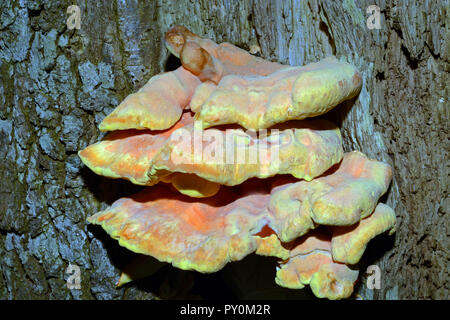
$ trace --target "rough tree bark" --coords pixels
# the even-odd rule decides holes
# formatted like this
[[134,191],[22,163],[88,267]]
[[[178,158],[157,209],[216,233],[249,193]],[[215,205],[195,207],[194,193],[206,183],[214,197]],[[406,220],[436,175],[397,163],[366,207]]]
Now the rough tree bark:
[[[341,124],[346,150],[359,150],[371,157],[391,163],[395,177],[388,193],[382,200],[395,209],[398,219],[397,233],[392,237],[383,236],[373,241],[364,257],[361,270],[370,264],[377,264],[383,273],[381,290],[368,290],[363,278],[356,290],[365,299],[448,299],[448,207],[448,93],[446,85],[449,81],[448,36],[448,1],[342,0],[235,1],[227,0],[180,1],[56,0],[0,0],[0,175],[0,299],[148,299],[156,289],[161,296],[188,295],[192,282],[223,285],[221,296],[227,296],[227,285],[220,276],[202,276],[166,268],[154,278],[118,290],[114,286],[120,267],[134,256],[98,229],[88,225],[85,219],[124,194],[135,192],[137,188],[125,182],[113,181],[95,175],[82,165],[75,152],[101,138],[96,126],[118,103],[141,86],[152,76],[173,66],[176,61],[170,57],[161,40],[165,31],[174,24],[182,24],[196,33],[220,42],[227,41],[246,49],[253,45],[261,47],[261,57],[287,64],[300,65],[334,54],[356,65],[363,75],[363,88],[356,101],[339,106],[328,117]],[[81,290],[68,290],[66,268],[71,263],[81,267]],[[77,4],[81,9],[81,29],[69,30],[66,25],[68,5]],[[373,3],[381,8],[381,29],[369,29],[365,23],[369,16],[365,9]],[[279,298],[299,297],[290,291],[280,291]],[[273,274],[264,280],[273,283]]]

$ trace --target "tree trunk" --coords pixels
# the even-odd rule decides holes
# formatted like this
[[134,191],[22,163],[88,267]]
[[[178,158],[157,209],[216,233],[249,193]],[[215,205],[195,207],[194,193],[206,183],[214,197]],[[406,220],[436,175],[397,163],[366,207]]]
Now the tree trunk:
[[[245,49],[257,44],[263,58],[291,65],[302,65],[332,55],[342,58],[358,67],[363,77],[363,87],[358,98],[335,109],[327,117],[341,125],[346,151],[360,150],[372,158],[388,162],[393,166],[394,178],[388,193],[382,200],[395,209],[398,218],[397,233],[393,236],[381,236],[371,242],[361,264],[361,278],[355,292],[366,299],[448,299],[448,219],[444,219],[449,207],[448,184],[448,119],[449,47],[445,40],[448,33],[448,1],[353,1],[290,0],[286,1],[209,1],[129,0],[75,1],[81,9],[81,28],[69,30],[67,9],[74,1],[0,0],[0,156],[3,160],[0,167],[0,299],[149,299],[155,293],[165,297],[203,295],[200,284],[218,284],[222,297],[235,294],[223,276],[235,266],[210,277],[165,267],[154,279],[139,281],[124,288],[114,288],[121,268],[134,256],[98,228],[89,225],[85,219],[125,194],[134,193],[138,188],[128,183],[99,177],[83,166],[76,152],[101,138],[97,125],[125,97],[139,88],[153,75],[172,68],[178,63],[167,51],[162,40],[166,29],[179,23],[198,34],[218,42],[229,42]],[[365,286],[364,269],[372,263],[381,268],[381,288],[371,290]],[[81,289],[69,289],[66,284],[68,264],[80,266]],[[381,10],[380,29],[370,29],[366,22],[374,12],[365,10],[375,2]],[[280,290],[276,298],[300,297],[289,291]],[[272,283],[275,270],[265,281]]]

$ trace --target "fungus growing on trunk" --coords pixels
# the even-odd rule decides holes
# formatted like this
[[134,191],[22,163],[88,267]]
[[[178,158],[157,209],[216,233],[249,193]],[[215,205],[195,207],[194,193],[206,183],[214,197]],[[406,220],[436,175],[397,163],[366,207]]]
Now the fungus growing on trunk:
[[198,78],[182,67],[180,67],[174,71],[163,73],[153,77],[137,92],[130,95],[110,114],[101,122],[99,128],[103,131],[109,131],[131,129],[137,129],[164,130],[173,126],[180,118],[184,109],[188,106],[195,89],[201,83]]
[[129,130],[117,131],[110,133],[101,141],[89,146],[78,153],[82,161],[92,170],[97,174],[112,178],[124,178],[137,185],[153,185],[161,181],[172,184],[173,187],[182,193],[194,197],[206,197],[214,195],[218,192],[220,185],[211,181],[204,180],[200,177],[193,174],[186,174],[176,173],[167,175],[159,179],[150,179],[147,174],[149,165],[154,157],[167,142],[174,131],[193,123],[193,119],[190,113],[186,112],[182,117],[178,123],[170,129],[162,131],[136,130]]
[[[313,181],[290,182],[286,179],[277,177],[264,180],[252,179],[234,187],[224,187],[213,197],[202,199],[194,199],[174,193],[165,186],[154,186],[128,198],[119,199],[110,207],[89,218],[89,222],[101,225],[106,231],[122,245],[135,252],[152,256],[161,261],[172,263],[175,267],[202,272],[216,272],[229,262],[239,260],[252,253],[287,259],[277,274],[277,284],[291,288],[301,288],[310,283],[314,293],[331,298],[342,298],[351,293],[358,272],[345,265],[355,263],[351,258],[344,261],[334,258],[335,254],[339,257],[362,255],[368,240],[394,226],[395,220],[392,209],[380,203],[372,215],[362,220],[354,227],[354,221],[348,221],[349,229],[334,226],[333,235],[326,237],[316,232],[306,232],[320,225],[313,221],[312,208],[315,202],[326,198],[345,187],[346,181],[341,181],[341,177],[355,157],[364,158],[373,168],[383,163],[375,163],[359,153],[354,152],[345,155],[343,161],[335,171]],[[384,170],[384,177],[368,174],[362,178],[356,174],[352,179],[358,183],[358,179],[365,179],[365,183],[376,185],[377,181],[389,181],[389,170]],[[351,212],[361,201],[362,194],[350,197],[341,208],[343,212]],[[320,206],[315,209],[315,214],[324,215],[331,209],[327,206]],[[324,182],[339,181],[331,187]],[[294,279],[294,274],[301,277]],[[297,206],[290,204],[296,202]]]
[[270,62],[250,54],[246,51],[228,43],[217,44],[211,40],[202,38],[192,32],[183,26],[175,26],[166,32],[165,39],[166,46],[170,52],[181,60],[183,67],[195,74],[203,81],[211,81],[217,84],[222,77],[229,75],[260,75],[265,76],[284,68],[289,67],[276,63]]
[[[354,67],[333,57],[301,67],[285,66],[258,58],[228,43],[219,44],[200,37],[180,25],[168,30],[165,40],[168,49],[181,60],[182,66],[174,71],[155,76],[139,91],[127,97],[100,125],[100,130],[111,131],[104,140],[89,146],[78,153],[82,161],[96,173],[112,178],[122,178],[146,187],[139,193],[116,201],[108,208],[88,218],[91,223],[101,225],[109,235],[131,251],[150,256],[179,268],[207,273],[218,271],[230,262],[240,260],[252,253],[280,258],[274,281],[281,286],[300,289],[308,284],[316,296],[331,299],[348,298],[358,277],[358,263],[369,241],[378,234],[395,230],[395,212],[378,200],[387,190],[393,173],[389,165],[368,158],[359,151],[343,153],[341,134],[337,126],[323,119],[300,120],[323,114],[341,102],[357,95],[361,87],[361,77]],[[122,285],[156,271],[162,264],[146,266],[148,259],[125,269],[118,283]],[[269,128],[266,132],[244,131],[236,125],[255,130]]]
[[[258,137],[241,129],[230,129],[224,130],[212,128],[203,131],[195,129],[191,114],[186,111],[178,123],[170,129],[160,132],[129,130],[110,133],[103,141],[94,144],[79,152],[79,156],[86,165],[98,174],[113,178],[125,178],[136,184],[143,185],[154,185],[160,181],[169,182],[176,176],[180,182],[181,176],[172,173],[184,173],[197,176],[199,182],[203,180],[212,187],[214,183],[229,185],[237,185],[252,177],[264,178],[279,174],[291,174],[297,178],[309,180],[320,175],[343,158],[342,140],[338,127],[325,120],[311,120],[280,126],[272,133]],[[197,147],[201,152],[201,158],[196,158]],[[196,146],[196,135],[200,140],[200,146]]]
[[213,197],[202,199],[194,199],[171,192],[167,187],[160,185],[149,188],[131,197],[120,199],[107,209],[89,218],[89,222],[101,225],[113,238],[118,239],[120,244],[137,253],[151,255],[159,260],[171,263],[178,268],[203,272],[216,272],[229,262],[239,260],[261,247],[259,251],[265,255],[272,255],[287,259],[288,251],[283,249],[276,237],[261,238],[257,234],[267,222],[267,211],[268,193],[258,182],[250,181],[236,188],[223,188]]
[[390,233],[394,232],[395,222],[396,218],[395,213],[391,208],[381,203],[380,203],[371,215],[361,220],[358,224],[350,226],[333,227],[332,242],[331,241],[333,259],[338,262],[349,264],[354,264],[358,263],[363,254],[368,242],[376,236],[386,231],[390,230]]
[[369,159],[360,152],[355,151],[345,154],[339,166],[331,173],[322,176],[311,181],[301,181],[280,186],[274,189],[269,208],[272,212],[276,213],[276,219],[271,227],[278,232],[281,241],[290,241],[306,233],[317,224],[336,226],[351,226],[372,213],[381,195],[385,193],[391,181],[391,169],[389,165]]
[[197,87],[193,104],[191,108],[197,112],[196,119],[202,120],[205,128],[217,125],[236,123],[246,128],[256,130],[270,127],[275,124],[294,119],[298,120],[323,114],[327,112],[340,103],[355,96],[360,90],[362,82],[359,74],[353,66],[347,63],[340,62],[334,57],[329,57],[316,63],[312,63],[305,66],[284,68],[267,76],[241,75],[229,75],[222,78],[216,87],[210,83],[205,83]]
[[340,299],[349,297],[353,290],[353,286],[357,279],[358,275],[358,270],[342,263],[338,263],[333,260],[331,253],[331,238],[327,232],[319,231],[313,231],[296,240],[292,246],[289,258],[281,262],[276,274],[275,280],[278,285],[293,289],[302,289],[305,285],[309,285],[314,294],[318,297],[325,297],[331,299]]
[[184,127],[174,134],[152,159],[147,174],[151,180],[158,180],[162,177],[173,172],[192,173],[207,180],[230,186],[239,184],[252,177],[265,178],[280,174],[290,174],[297,178],[310,180],[322,174],[329,168],[340,161],[343,155],[342,140],[339,130],[335,125],[325,120],[311,120],[307,121],[298,121],[287,126],[274,127],[267,134],[257,136],[251,132],[245,132],[241,129],[221,129],[211,128],[204,130],[199,130],[192,125]]

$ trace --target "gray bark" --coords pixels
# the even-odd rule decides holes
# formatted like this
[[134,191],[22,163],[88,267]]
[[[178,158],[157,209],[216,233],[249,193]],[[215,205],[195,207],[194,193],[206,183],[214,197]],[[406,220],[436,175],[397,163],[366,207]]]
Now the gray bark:
[[[122,100],[141,86],[152,76],[172,66],[173,61],[162,42],[164,31],[176,24],[181,24],[198,34],[219,42],[227,41],[245,49],[259,44],[262,58],[286,64],[303,65],[333,54],[357,66],[363,75],[363,88],[358,98],[335,109],[327,117],[341,124],[346,150],[360,150],[370,157],[390,163],[394,171],[393,183],[383,201],[395,209],[398,219],[396,236],[381,236],[370,244],[361,264],[362,270],[369,264],[377,264],[382,270],[381,290],[367,290],[363,276],[356,290],[364,299],[448,299],[448,207],[448,93],[446,85],[449,81],[448,26],[448,1],[353,1],[298,0],[280,1],[170,1],[166,0],[144,1],[76,1],[81,9],[81,29],[68,30],[66,9],[74,2],[66,0],[39,1],[25,0],[16,1],[0,0],[0,159],[0,241],[0,299],[149,299],[154,293],[167,297],[191,297],[202,293],[192,293],[193,282],[217,284],[225,297],[235,265],[214,276],[206,276],[165,268],[155,277],[117,290],[114,285],[121,267],[134,256],[99,229],[88,225],[85,219],[121,196],[135,192],[138,188],[127,183],[98,177],[82,165],[75,152],[102,138],[96,126]],[[68,290],[66,268],[70,263],[81,267],[81,290]],[[376,3],[381,9],[381,29],[369,29],[365,23],[369,16],[365,8]],[[298,298],[309,294],[278,290],[274,298]],[[255,280],[273,282],[273,274]],[[241,292],[240,296],[252,297],[256,295]],[[255,293],[261,285],[254,285]]]

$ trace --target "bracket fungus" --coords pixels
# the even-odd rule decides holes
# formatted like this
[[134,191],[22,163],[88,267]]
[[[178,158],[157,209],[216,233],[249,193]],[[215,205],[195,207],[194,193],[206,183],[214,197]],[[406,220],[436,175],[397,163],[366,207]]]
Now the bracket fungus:
[[192,117],[189,113],[184,113],[178,123],[170,129],[161,131],[147,131],[129,130],[115,131],[110,133],[101,141],[89,146],[78,153],[82,161],[92,170],[97,174],[112,178],[121,178],[126,179],[137,185],[153,185],[160,181],[172,184],[174,188],[184,194],[194,197],[204,197],[211,196],[218,192],[220,185],[216,183],[202,179],[198,176],[191,174],[184,174],[176,173],[168,175],[158,180],[150,180],[146,173],[153,158],[168,140],[174,131],[193,122]]
[[258,249],[265,255],[271,255],[286,259],[288,251],[283,249],[279,240],[273,237],[261,238],[257,234],[266,223],[267,219],[265,210],[268,199],[267,193],[251,182],[241,185],[239,189],[223,188],[215,196],[196,200],[175,194],[164,186],[156,186],[128,198],[119,199],[109,208],[89,218],[90,223],[100,224],[113,238],[118,239],[120,244],[135,252],[150,255],[161,261],[169,262],[178,268],[203,272],[214,272],[219,270],[228,262],[239,260]]
[[277,213],[272,228],[278,232],[281,241],[290,241],[304,234],[316,225],[343,226],[351,226],[372,213],[381,195],[385,193],[391,180],[391,169],[389,165],[369,159],[361,153],[356,151],[345,154],[339,166],[325,175],[311,181],[301,181],[275,187],[269,206],[270,210]]
[[281,262],[276,273],[276,278],[275,280],[278,285],[292,289],[303,289],[305,285],[309,285],[316,296],[321,297],[327,296],[330,299],[337,299],[350,295],[353,289],[353,284],[357,280],[358,270],[352,270],[348,265],[337,263],[333,260],[331,253],[331,237],[325,232],[321,232],[313,231],[295,241],[290,251],[290,257],[286,260]]
[[211,81],[218,84],[222,77],[229,75],[259,75],[266,76],[281,69],[288,67],[277,63],[267,61],[261,58],[252,55],[246,51],[228,43],[217,44],[211,40],[203,38],[193,33],[183,26],[175,26],[166,32],[165,39],[166,46],[171,53],[180,59],[182,66],[199,77],[201,81]]
[[336,126],[325,120],[308,120],[310,121],[293,124],[294,127],[275,129],[265,135],[256,136],[254,132],[245,132],[241,129],[231,129],[223,130],[214,128],[199,130],[193,126],[187,126],[175,132],[168,141],[152,159],[147,174],[151,180],[159,180],[161,176],[174,172],[191,173],[207,180],[230,186],[239,184],[252,177],[265,178],[280,174],[290,174],[298,178],[309,180],[320,175],[333,165],[339,162],[343,156],[342,140],[339,130]]
[[99,129],[103,131],[109,131],[129,129],[139,129],[164,130],[173,126],[180,118],[183,111],[189,103],[195,89],[200,83],[198,78],[180,66],[177,70],[157,75],[149,80],[138,92],[130,95],[110,114],[100,123]]
[[[316,296],[331,299],[349,298],[358,277],[358,264],[369,241],[381,233],[395,230],[395,212],[378,200],[387,190],[392,178],[390,165],[369,158],[357,151],[344,153],[339,127],[323,119],[304,119],[324,114],[343,101],[357,96],[362,84],[361,77],[355,67],[332,57],[301,67],[292,67],[266,61],[228,43],[219,44],[196,35],[184,27],[175,26],[166,33],[165,42],[168,49],[181,60],[182,66],[174,71],[156,75],[143,88],[127,97],[100,125],[100,130],[111,131],[104,139],[78,152],[81,160],[96,173],[112,178],[126,179],[145,188],[137,194],[119,199],[106,209],[88,218],[91,223],[101,225],[108,234],[131,251],[153,257],[178,268],[206,273],[216,272],[230,262],[240,260],[252,253],[279,258],[279,266],[274,274],[275,282],[281,286],[300,289],[308,285]],[[127,268],[119,281],[120,285],[155,271],[162,264],[147,266],[143,263]]]
[[323,114],[338,104],[355,96],[360,90],[362,82],[360,76],[355,67],[347,63],[340,62],[334,57],[329,57],[316,63],[312,63],[305,66],[284,68],[266,76],[242,75],[229,75],[222,78],[217,86],[210,84],[202,84],[196,90],[193,109],[197,110],[196,119],[202,120],[205,128],[216,125],[236,123],[246,128],[255,130],[267,128],[279,123],[294,119],[298,120]]

